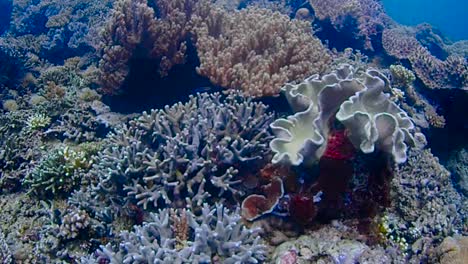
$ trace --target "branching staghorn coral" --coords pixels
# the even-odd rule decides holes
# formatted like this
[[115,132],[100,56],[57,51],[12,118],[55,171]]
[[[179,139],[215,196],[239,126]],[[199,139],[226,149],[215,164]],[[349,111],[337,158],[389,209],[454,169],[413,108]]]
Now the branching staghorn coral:
[[226,88],[242,90],[245,94],[256,97],[277,95],[284,83],[298,81],[311,74],[324,72],[331,58],[326,48],[321,44],[320,40],[313,36],[308,22],[294,20],[290,20],[288,16],[265,9],[253,8],[248,8],[230,13],[217,9],[212,9],[207,19],[199,21],[194,27],[197,51],[200,60],[199,73],[210,78],[211,82]]
[[205,203],[199,216],[188,210],[182,210],[164,209],[150,215],[150,220],[141,226],[136,226],[133,232],[124,231],[120,235],[122,241],[117,249],[110,244],[102,247],[96,254],[97,258],[91,257],[82,259],[82,263],[101,263],[101,261],[109,261],[109,263],[168,263],[209,263],[216,261],[229,264],[240,263],[259,263],[266,258],[266,246],[261,243],[258,228],[249,229],[243,225],[238,211],[231,212],[221,204],[211,207]]
[[408,59],[413,70],[421,81],[429,88],[435,89],[446,88],[464,88],[468,87],[468,63],[465,58],[453,55],[442,61],[431,54],[428,49],[422,46],[415,37],[412,29],[403,27],[398,27],[384,30],[382,36],[382,43],[383,47],[388,54],[399,59]]
[[108,147],[99,155],[98,162],[90,174],[99,176],[99,182],[97,192],[106,198],[113,197],[114,201],[131,201],[145,208],[149,206],[158,207],[163,204],[171,204],[176,207],[195,204],[199,206],[210,197],[216,198],[226,192],[230,195],[241,193],[241,182],[237,175],[239,170],[250,164],[260,162],[268,156],[269,150],[267,143],[271,137],[268,131],[268,125],[272,120],[272,115],[266,112],[266,106],[260,103],[255,103],[238,95],[232,94],[223,99],[220,94],[200,94],[190,97],[190,101],[184,104],[180,103],[162,110],[154,110],[141,116],[109,137]]

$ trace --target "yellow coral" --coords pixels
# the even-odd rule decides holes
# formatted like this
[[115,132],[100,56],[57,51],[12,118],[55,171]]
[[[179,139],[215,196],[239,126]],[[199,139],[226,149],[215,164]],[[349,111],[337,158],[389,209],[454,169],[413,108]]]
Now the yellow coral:
[[27,123],[27,127],[31,130],[38,130],[42,129],[46,127],[50,124],[51,120],[51,118],[42,113],[36,113],[28,118],[26,122]]

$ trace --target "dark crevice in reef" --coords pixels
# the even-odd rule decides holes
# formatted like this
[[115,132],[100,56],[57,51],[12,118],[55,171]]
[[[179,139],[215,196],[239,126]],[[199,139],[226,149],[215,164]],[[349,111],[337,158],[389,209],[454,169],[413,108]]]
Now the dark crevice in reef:
[[428,141],[428,145],[434,154],[440,158],[443,164],[447,160],[452,152],[468,146],[468,103],[468,91],[460,89],[439,89],[426,91],[424,95],[436,105],[438,105],[438,112],[446,118],[446,124],[444,128],[431,128],[426,135]]
[[0,78],[0,87],[5,86],[11,88],[15,88],[18,83],[20,79],[24,73],[24,67],[22,62],[18,59],[8,54],[0,48],[0,63]]
[[350,47],[354,49],[362,50],[363,44],[363,40],[356,39],[357,29],[357,24],[356,20],[351,17],[347,17],[344,22],[342,30],[338,31],[334,27],[329,19],[314,22],[320,27],[320,30],[316,31],[315,35],[322,40],[327,40],[330,49],[334,48],[340,51]]
[[12,13],[12,7],[13,1],[9,0],[0,0],[0,35],[2,35],[9,27],[10,22]]
[[133,113],[163,108],[167,105],[172,105],[178,102],[186,102],[191,94],[207,91],[212,92],[221,90],[210,83],[209,79],[199,75],[196,71],[196,68],[199,64],[193,45],[188,45],[187,60],[185,64],[174,66],[165,77],[161,77],[158,73],[158,62],[141,56],[137,56],[131,60],[129,65],[130,71],[121,88],[121,93],[117,95],[104,97],[104,102],[110,106],[113,111],[124,113]]

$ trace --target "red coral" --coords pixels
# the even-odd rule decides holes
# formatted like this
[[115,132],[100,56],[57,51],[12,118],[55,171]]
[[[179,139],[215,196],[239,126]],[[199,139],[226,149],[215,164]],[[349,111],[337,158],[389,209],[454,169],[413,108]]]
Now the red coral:
[[329,136],[326,150],[322,157],[331,159],[340,160],[348,160],[354,157],[355,151],[354,147],[346,135],[346,130],[336,130],[331,132]]
[[317,214],[317,209],[314,203],[314,199],[309,195],[302,193],[297,194],[292,194],[289,203],[289,214],[292,219],[297,222],[301,224],[305,224],[309,223],[314,219]]

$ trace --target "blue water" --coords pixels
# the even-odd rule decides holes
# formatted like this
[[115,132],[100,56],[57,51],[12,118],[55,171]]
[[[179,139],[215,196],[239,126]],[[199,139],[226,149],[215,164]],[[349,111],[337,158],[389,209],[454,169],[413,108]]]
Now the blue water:
[[421,23],[426,22],[440,29],[446,36],[452,40],[468,39],[468,0],[383,0],[384,5],[387,12],[393,19],[402,24],[409,25],[415,25]]

